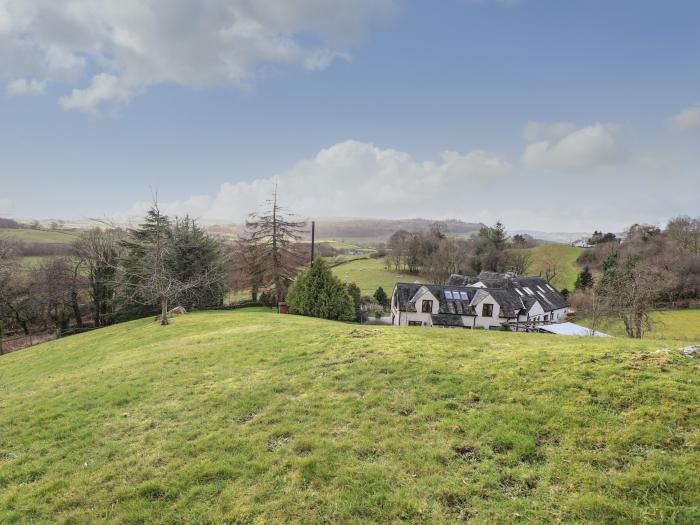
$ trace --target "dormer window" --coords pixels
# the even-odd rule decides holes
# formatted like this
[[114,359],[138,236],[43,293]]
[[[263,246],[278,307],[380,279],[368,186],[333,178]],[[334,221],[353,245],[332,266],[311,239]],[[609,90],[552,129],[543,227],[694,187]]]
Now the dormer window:
[[422,313],[432,313],[433,307],[433,301],[431,300],[425,300],[423,301],[422,302]]

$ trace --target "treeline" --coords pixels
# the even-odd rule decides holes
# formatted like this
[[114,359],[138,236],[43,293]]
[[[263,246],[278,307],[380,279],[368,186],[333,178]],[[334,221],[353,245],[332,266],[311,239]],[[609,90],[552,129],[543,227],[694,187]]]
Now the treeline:
[[532,262],[532,254],[522,249],[537,245],[531,237],[519,235],[508,237],[505,226],[499,220],[493,227],[482,226],[477,235],[467,238],[459,238],[448,236],[444,224],[437,222],[432,224],[428,231],[410,232],[402,229],[392,234],[387,243],[386,256],[387,269],[419,274],[438,284],[445,284],[452,273],[469,274],[477,274],[483,271],[493,271],[497,272],[512,271],[522,274],[527,271]]
[[127,229],[103,225],[81,233],[72,244],[66,244],[68,252],[46,258],[34,267],[24,265],[18,242],[0,238],[0,334],[26,334],[53,331],[64,334],[151,315],[158,316],[162,324],[168,324],[172,309],[201,309],[221,307],[232,289],[250,290],[252,300],[275,304],[285,299],[290,285],[303,265],[308,263],[307,249],[297,241],[305,223],[291,219],[278,204],[275,195],[267,212],[251,215],[245,232],[237,242],[227,242],[208,233],[189,217],[172,219],[162,214],[156,202],[138,227]]
[[671,220],[664,229],[651,225],[635,224],[627,230],[623,239],[608,236],[607,241],[596,243],[594,248],[586,249],[577,260],[583,268],[576,282],[576,289],[570,299],[573,306],[584,315],[589,317],[594,325],[613,319],[619,320],[624,326],[628,336],[638,338],[653,329],[654,319],[650,314],[654,309],[661,307],[685,307],[700,299],[700,218],[678,217]]
[[171,220],[161,214],[155,205],[139,227],[133,229],[95,228],[82,234],[70,247],[71,254],[47,258],[34,268],[25,268],[13,242],[0,239],[0,323],[6,333],[15,331],[26,334],[54,330],[61,333],[101,326],[158,313],[163,323],[168,323],[168,306],[173,303],[186,308],[194,308],[222,305],[227,287],[226,255],[223,245],[208,234],[189,218]]

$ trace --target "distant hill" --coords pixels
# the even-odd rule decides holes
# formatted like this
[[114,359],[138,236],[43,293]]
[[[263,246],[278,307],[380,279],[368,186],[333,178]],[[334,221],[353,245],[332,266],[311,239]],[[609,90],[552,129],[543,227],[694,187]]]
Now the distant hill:
[[[476,233],[485,225],[481,223],[473,223],[456,220],[432,220],[419,218],[409,219],[382,219],[360,218],[334,218],[330,219],[314,219],[316,223],[316,240],[334,240],[348,242],[361,245],[373,245],[386,242],[391,235],[398,230],[403,230],[414,232],[428,230],[431,224],[438,222],[445,225],[448,233],[461,236],[468,236]],[[232,236],[241,231],[243,225],[216,225],[207,227],[211,232],[220,234],[224,236]],[[307,238],[310,238],[310,225],[312,219],[308,219]]]

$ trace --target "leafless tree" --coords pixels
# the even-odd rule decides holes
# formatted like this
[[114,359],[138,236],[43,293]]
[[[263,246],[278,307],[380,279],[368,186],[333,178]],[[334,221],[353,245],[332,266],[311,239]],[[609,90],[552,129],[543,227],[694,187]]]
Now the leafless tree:
[[644,334],[653,329],[653,319],[649,314],[654,310],[656,303],[665,291],[673,285],[673,276],[667,271],[658,268],[634,256],[626,256],[612,270],[608,270],[599,282],[598,293],[603,297],[606,312],[623,322],[627,335],[632,338],[643,338]]
[[132,248],[129,261],[124,267],[121,285],[128,299],[136,303],[147,305],[160,306],[160,324],[169,325],[169,307],[172,302],[192,290],[205,284],[209,278],[206,273],[198,274],[185,281],[179,279],[171,265],[173,246],[169,219],[161,213],[155,197],[152,206],[148,213],[144,230],[132,230],[133,241],[121,243],[125,246]]
[[673,219],[668,223],[666,230],[667,235],[676,245],[679,248],[694,254],[700,254],[700,218],[692,218],[685,216],[681,216]]
[[532,255],[529,251],[521,249],[511,250],[508,253],[508,265],[513,271],[520,275],[525,275],[527,272],[533,261]]
[[267,201],[268,209],[260,214],[252,212],[246,222],[246,237],[256,248],[263,263],[262,267],[264,274],[270,277],[277,302],[284,300],[289,283],[298,272],[300,267],[304,260],[298,249],[298,243],[306,222],[295,220],[278,203],[277,190],[276,186],[271,200]]
[[124,239],[124,232],[113,225],[106,223],[101,227],[95,227],[82,234],[80,238],[74,243],[74,252],[85,270],[92,306],[92,313],[95,327],[106,326],[113,309],[112,304],[116,286],[117,278],[118,263],[123,251],[120,241]]
[[251,293],[251,300],[257,301],[260,290],[264,285],[266,278],[265,274],[266,266],[264,258],[263,247],[253,233],[246,231],[238,239],[236,243],[236,250],[232,253],[233,261],[234,280],[235,286],[239,289],[250,289]]
[[536,260],[534,261],[533,266],[534,271],[545,277],[546,280],[551,283],[557,276],[560,273],[561,257],[557,246],[551,245],[544,246],[540,249]]

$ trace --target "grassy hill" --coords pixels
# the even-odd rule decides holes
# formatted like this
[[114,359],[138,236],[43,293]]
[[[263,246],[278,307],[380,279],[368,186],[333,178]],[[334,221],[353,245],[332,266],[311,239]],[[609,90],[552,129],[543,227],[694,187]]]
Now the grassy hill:
[[529,249],[533,259],[528,273],[533,274],[543,274],[549,260],[556,260],[557,270],[557,274],[551,283],[560,290],[566,288],[572,292],[576,279],[581,270],[576,260],[583,249],[563,244],[545,244]]
[[[674,340],[700,344],[700,309],[689,309],[685,310],[676,310],[658,311],[651,314],[652,322],[652,331],[647,333],[645,337],[649,338]],[[611,319],[600,322],[597,329],[611,335],[625,337],[625,330],[622,321],[615,319]],[[591,326],[590,320],[584,319],[576,321],[587,326]]]
[[360,288],[363,295],[368,295],[372,296],[378,287],[382,286],[387,295],[391,296],[394,286],[398,282],[423,282],[423,279],[419,276],[398,272],[390,271],[386,269],[384,259],[360,259],[338,265],[332,269],[335,275],[345,282],[355,282]]
[[529,522],[606,523],[697,523],[700,519],[700,395],[697,361],[672,353],[651,353],[660,346],[675,349],[672,343],[417,328],[367,327],[254,311],[190,313],[165,329],[146,319],[56,341],[0,358],[0,523],[438,523],[508,523]]

